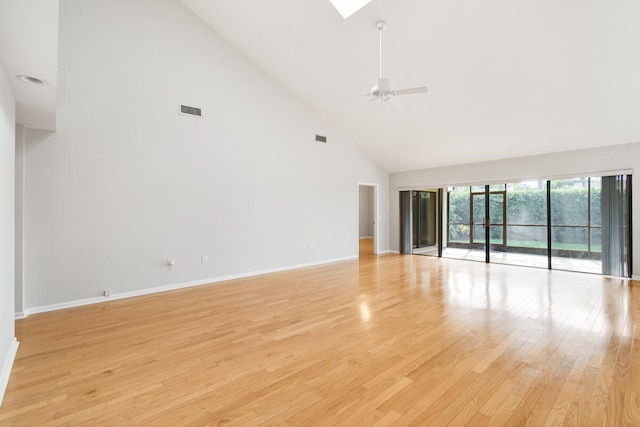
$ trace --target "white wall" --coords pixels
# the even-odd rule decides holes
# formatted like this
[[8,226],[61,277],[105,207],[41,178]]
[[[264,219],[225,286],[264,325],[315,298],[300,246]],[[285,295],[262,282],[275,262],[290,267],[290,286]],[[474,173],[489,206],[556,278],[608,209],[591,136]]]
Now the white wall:
[[[61,0],[60,5],[58,128],[56,134],[26,129],[25,176],[25,301],[27,313],[74,301],[100,297],[106,288],[116,294],[347,258],[357,256],[357,182],[378,183],[383,197],[380,230],[387,230],[388,174],[316,119],[314,115],[176,0],[103,1]],[[203,108],[203,119],[177,115],[179,102]],[[316,132],[328,136],[328,144],[314,142]],[[388,236],[385,231],[380,237],[380,248],[388,249]],[[175,266],[169,270],[164,261],[175,258]],[[201,264],[201,255],[208,255],[209,263]]]
[[[434,188],[456,185],[510,182],[539,178],[590,176],[597,176],[604,172],[627,170],[640,171],[640,142],[599,148],[519,158],[479,163],[390,174],[390,211],[389,215],[390,237],[390,246],[392,251],[399,251],[399,190],[419,187]],[[633,186],[633,242],[640,242],[640,182],[635,182]],[[633,256],[634,274],[637,275],[640,267],[640,247],[636,243]]]
[[14,266],[15,248],[14,233],[15,215],[14,210],[15,202],[14,177],[15,145],[15,103],[5,73],[0,63],[0,404],[4,394],[17,345],[14,326]]
[[359,238],[374,237],[374,216],[373,212],[374,206],[374,191],[375,187],[371,186],[361,185],[359,187]]

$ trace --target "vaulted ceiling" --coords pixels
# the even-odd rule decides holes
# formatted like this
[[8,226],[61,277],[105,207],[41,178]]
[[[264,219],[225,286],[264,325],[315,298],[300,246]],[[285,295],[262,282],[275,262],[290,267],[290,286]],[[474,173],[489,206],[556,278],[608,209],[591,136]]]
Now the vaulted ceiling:
[[[297,0],[179,0],[330,125],[329,129],[345,136],[390,172],[409,170],[640,141],[640,56],[637,51],[640,40],[640,3],[636,0],[527,0],[523,1],[493,0],[373,0],[345,21],[328,0],[301,1]],[[374,23],[383,18],[389,26],[383,33],[384,73],[395,89],[426,85],[430,92],[398,98],[405,108],[399,111],[387,103],[371,102],[365,96],[378,79],[378,32]],[[0,11],[9,2],[0,0]]]

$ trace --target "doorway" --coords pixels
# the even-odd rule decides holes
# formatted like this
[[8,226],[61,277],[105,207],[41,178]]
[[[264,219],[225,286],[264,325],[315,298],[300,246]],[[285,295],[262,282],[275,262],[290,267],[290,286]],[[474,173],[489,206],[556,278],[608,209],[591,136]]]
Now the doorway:
[[414,254],[429,255],[438,256],[438,241],[437,200],[438,202],[437,191],[412,191],[412,203],[413,237],[412,245]]
[[400,192],[400,225],[401,229],[400,240],[400,253],[407,254],[426,255],[438,257],[442,255],[442,229],[443,219],[442,198],[442,188],[432,190],[412,190]]
[[377,208],[378,188],[377,184],[359,183],[358,186],[358,253],[360,257],[365,256],[373,255],[377,253]]

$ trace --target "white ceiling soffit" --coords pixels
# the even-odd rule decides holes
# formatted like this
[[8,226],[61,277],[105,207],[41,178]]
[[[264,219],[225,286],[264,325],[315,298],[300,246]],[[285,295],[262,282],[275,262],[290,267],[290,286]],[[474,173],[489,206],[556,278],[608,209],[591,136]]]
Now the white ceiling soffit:
[[371,0],[330,0],[331,2],[343,17],[345,19],[346,19],[367,4],[371,2]]
[[[55,131],[56,126],[57,71],[58,67],[58,30],[59,2],[55,0],[0,0],[0,60],[12,90],[16,103],[16,122],[27,127]],[[17,75],[25,75],[47,81],[47,85],[35,85],[16,79]]]
[[[390,172],[474,162],[640,141],[640,57],[637,53],[640,36],[640,1],[634,0],[534,0],[437,1],[429,0],[375,0],[345,20],[339,15],[329,1],[279,0],[275,3],[261,0],[180,0],[288,90],[316,111],[334,131],[339,131]],[[383,75],[397,88],[427,85],[430,91],[423,95],[409,95],[399,98],[404,107],[402,111],[366,99],[378,76],[378,33],[374,22],[385,19]]]

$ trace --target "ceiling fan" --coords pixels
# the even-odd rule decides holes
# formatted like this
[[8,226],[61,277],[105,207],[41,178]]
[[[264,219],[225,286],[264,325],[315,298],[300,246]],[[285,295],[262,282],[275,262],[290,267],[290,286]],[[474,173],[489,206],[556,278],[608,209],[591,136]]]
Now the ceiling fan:
[[387,23],[382,20],[376,21],[376,26],[379,32],[379,50],[380,54],[379,71],[379,78],[377,84],[373,86],[367,96],[369,97],[371,101],[381,100],[383,103],[389,101],[398,108],[402,106],[395,100],[395,96],[427,92],[427,87],[419,87],[395,90],[391,90],[390,79],[383,77],[382,70],[382,33],[387,27]]

